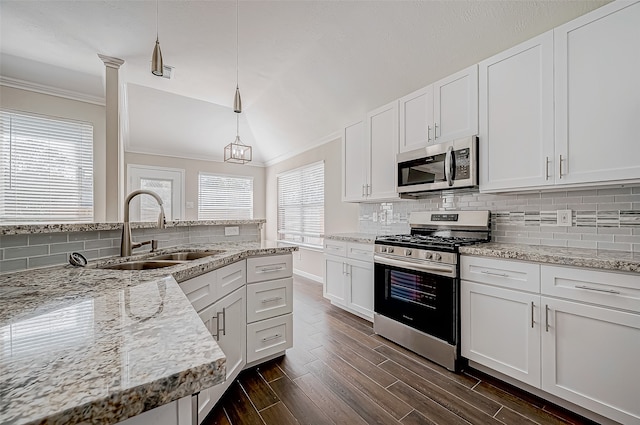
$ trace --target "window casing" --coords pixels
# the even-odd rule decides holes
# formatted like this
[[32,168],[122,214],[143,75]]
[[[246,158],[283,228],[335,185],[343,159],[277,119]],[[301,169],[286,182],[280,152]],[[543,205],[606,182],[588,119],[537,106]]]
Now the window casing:
[[198,220],[244,220],[253,218],[253,178],[245,176],[234,176],[204,173],[199,173]]
[[0,223],[57,222],[92,222],[94,217],[93,194],[93,126],[88,123],[78,122],[0,110]]
[[318,162],[277,175],[278,205],[278,221],[277,225],[278,235],[278,240],[316,248],[322,248],[324,229],[324,162]]

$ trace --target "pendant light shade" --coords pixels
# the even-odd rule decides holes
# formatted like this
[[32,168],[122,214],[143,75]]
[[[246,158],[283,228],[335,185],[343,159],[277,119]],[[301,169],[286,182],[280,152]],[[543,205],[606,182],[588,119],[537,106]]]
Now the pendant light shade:
[[153,75],[159,76],[163,76],[163,62],[162,55],[158,38],[156,40],[155,46],[153,50],[152,58],[151,71]]
[[234,112],[237,113],[241,113],[242,111],[242,105],[240,93],[239,88],[237,85],[236,89],[234,101]]
[[158,33],[158,0],[156,0],[156,40],[152,55],[151,67],[151,71],[153,75],[159,76],[163,77],[163,62],[162,55],[159,42]]

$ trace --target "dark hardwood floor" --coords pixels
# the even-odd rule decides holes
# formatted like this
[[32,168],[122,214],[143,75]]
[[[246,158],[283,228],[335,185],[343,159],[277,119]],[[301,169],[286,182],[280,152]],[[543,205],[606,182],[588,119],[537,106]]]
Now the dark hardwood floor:
[[284,356],[243,372],[205,420],[205,425],[222,424],[310,425],[341,424],[349,425],[382,424],[594,424],[587,420],[473,370],[457,375],[374,334],[370,323],[333,306],[322,297],[322,285],[304,278],[294,277],[294,347]]

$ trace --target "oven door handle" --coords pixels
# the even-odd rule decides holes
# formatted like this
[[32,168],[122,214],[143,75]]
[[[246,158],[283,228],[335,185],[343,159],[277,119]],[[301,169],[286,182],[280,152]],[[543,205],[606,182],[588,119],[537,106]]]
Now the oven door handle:
[[413,262],[405,260],[405,261],[398,260],[392,259],[385,257],[374,255],[374,262],[387,265],[394,266],[407,269],[428,272],[455,274],[455,268],[442,266],[437,266]]

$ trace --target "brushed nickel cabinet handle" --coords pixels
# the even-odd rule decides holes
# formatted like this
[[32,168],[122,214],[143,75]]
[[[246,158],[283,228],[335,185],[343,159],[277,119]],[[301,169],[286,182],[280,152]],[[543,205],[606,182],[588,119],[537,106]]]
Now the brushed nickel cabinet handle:
[[431,140],[431,131],[432,129],[430,125],[428,125],[427,130],[428,130],[427,133],[427,141],[430,142]]
[[549,309],[548,305],[545,305],[545,326],[546,332],[549,332]]
[[548,156],[546,157],[545,168],[545,180],[549,180],[549,165],[550,161]]
[[563,161],[562,155],[559,155],[559,178],[562,179],[563,173],[563,169],[562,165],[564,160]]
[[482,270],[481,273],[488,275],[502,277],[508,277],[508,274],[503,273],[489,272],[491,271]]
[[437,123],[434,123],[434,139],[435,141],[438,137],[437,131],[438,127]]
[[620,292],[615,290],[606,289],[594,288],[583,285],[575,285],[575,288],[588,290],[593,291],[601,292],[605,293],[616,294],[620,294]]
[[531,305],[531,328],[534,328],[534,303],[532,300]]
[[266,337],[262,338],[262,341],[265,342],[276,339],[281,337],[283,335],[277,334],[274,335],[269,337]]
[[284,299],[281,297],[271,297],[273,298],[269,298],[261,300],[261,303],[267,303],[280,300]]

